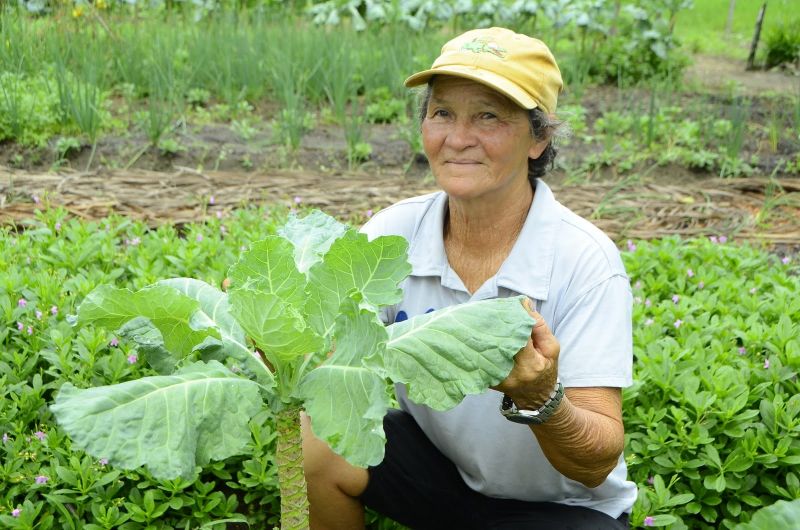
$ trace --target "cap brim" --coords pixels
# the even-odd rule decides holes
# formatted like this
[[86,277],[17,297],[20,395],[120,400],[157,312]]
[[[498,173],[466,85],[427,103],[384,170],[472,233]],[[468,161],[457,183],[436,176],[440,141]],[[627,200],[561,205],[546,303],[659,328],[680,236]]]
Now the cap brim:
[[415,87],[426,83],[435,75],[449,75],[469,79],[485,85],[503,94],[525,109],[533,109],[540,106],[534,99],[516,85],[503,77],[488,71],[472,67],[466,67],[455,65],[446,65],[416,73],[405,80],[404,85],[409,88]]

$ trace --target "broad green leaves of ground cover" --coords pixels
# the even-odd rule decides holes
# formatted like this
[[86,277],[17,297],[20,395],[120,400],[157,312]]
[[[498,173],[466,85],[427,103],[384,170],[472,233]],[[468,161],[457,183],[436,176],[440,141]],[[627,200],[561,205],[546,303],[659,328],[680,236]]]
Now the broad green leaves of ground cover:
[[658,524],[670,524],[675,528],[731,528],[757,507],[768,505],[776,498],[792,499],[800,495],[800,483],[796,470],[800,460],[800,400],[797,376],[800,365],[800,301],[800,282],[791,258],[778,258],[715,238],[687,242],[677,239],[632,245],[624,255],[634,288],[635,385],[625,391],[626,454],[631,476],[641,487],[632,522],[640,525],[648,515]]
[[[100,286],[86,297],[78,312],[78,323],[106,327],[137,343],[141,354],[163,377],[149,377],[115,386],[80,390],[66,384],[52,410],[78,447],[130,469],[144,464],[156,477],[191,476],[197,466],[242,452],[244,445],[220,444],[195,432],[197,425],[220,425],[223,414],[231,432],[241,434],[257,409],[251,405],[251,396],[259,391],[275,414],[303,405],[314,421],[315,432],[347,459],[359,466],[376,465],[383,457],[382,419],[389,405],[385,378],[410,384],[410,395],[441,410],[453,407],[468,393],[479,393],[503,379],[511,369],[513,356],[528,340],[533,322],[518,298],[484,301],[412,319],[387,330],[378,318],[378,308],[401,301],[400,283],[411,270],[406,258],[407,241],[393,235],[372,240],[318,212],[303,219],[293,218],[282,232],[293,240],[276,235],[254,243],[230,270],[231,286],[228,294],[195,279],[171,279],[136,291]],[[152,421],[165,409],[183,411],[197,422]],[[210,385],[219,392],[215,406],[207,407],[195,390]],[[245,334],[263,355],[268,364],[255,368]],[[156,445],[151,452],[128,441],[132,432]],[[195,380],[170,378],[188,371],[209,384],[201,386]],[[235,374],[210,359],[226,361],[244,374]],[[489,319],[495,333],[483,334]]]

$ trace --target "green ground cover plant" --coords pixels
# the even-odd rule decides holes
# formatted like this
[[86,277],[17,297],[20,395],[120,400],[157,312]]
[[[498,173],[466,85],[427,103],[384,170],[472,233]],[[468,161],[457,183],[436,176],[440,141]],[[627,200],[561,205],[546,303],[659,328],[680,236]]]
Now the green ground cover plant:
[[[216,211],[212,205],[205,221],[177,228],[166,224],[155,229],[117,216],[93,223],[68,218],[64,210],[46,208],[47,198],[37,198],[44,209],[19,229],[0,227],[0,469],[0,522],[11,528],[223,528],[222,519],[246,521],[255,529],[277,524],[279,501],[275,456],[276,428],[272,412],[257,413],[246,426],[246,453],[204,466],[196,478],[162,480],[145,469],[125,470],[78,450],[54,418],[49,407],[65,381],[81,388],[116,384],[157,375],[135,341],[97,326],[74,327],[67,320],[96,286],[109,283],[136,291],[168,277],[193,277],[218,286],[247,244],[275,233],[288,217],[286,207]],[[796,469],[800,458],[800,422],[797,374],[800,363],[798,338],[800,274],[796,256],[777,256],[753,246],[738,244],[731,235],[702,239],[623,242],[623,255],[635,289],[635,385],[625,392],[626,455],[631,476],[641,490],[632,518],[636,527],[660,525],[678,528],[732,528],[748,521],[760,507],[797,498],[800,491]],[[390,528],[391,522],[370,517],[371,528]]]

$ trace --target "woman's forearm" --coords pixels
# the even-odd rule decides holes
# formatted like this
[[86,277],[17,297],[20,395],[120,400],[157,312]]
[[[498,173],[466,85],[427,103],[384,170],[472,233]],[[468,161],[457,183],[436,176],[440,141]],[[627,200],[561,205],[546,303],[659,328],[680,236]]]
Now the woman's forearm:
[[620,419],[607,415],[600,411],[614,410],[616,406],[612,401],[620,402],[619,389],[603,388],[604,389],[569,389],[559,407],[546,423],[530,427],[552,466],[565,476],[589,487],[599,486],[616,466],[624,445],[624,429]]

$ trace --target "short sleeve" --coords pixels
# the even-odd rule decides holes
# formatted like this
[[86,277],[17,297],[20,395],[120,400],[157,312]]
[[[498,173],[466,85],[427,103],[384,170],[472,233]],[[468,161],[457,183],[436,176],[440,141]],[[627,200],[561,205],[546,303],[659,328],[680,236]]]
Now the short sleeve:
[[622,274],[617,274],[588,289],[564,309],[562,314],[557,314],[551,327],[560,344],[559,367],[560,378],[565,387],[626,387],[632,384],[633,347],[632,342],[632,294],[628,278]]

